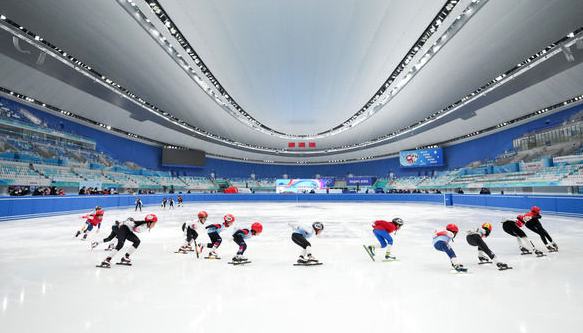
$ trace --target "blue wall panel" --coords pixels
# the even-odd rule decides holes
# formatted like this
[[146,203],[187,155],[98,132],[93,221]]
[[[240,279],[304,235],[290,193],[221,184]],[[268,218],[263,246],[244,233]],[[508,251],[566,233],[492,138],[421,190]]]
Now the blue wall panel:
[[[55,197],[8,197],[0,198],[0,220],[61,214],[66,212],[89,211],[97,205],[107,208],[133,207],[136,196],[128,195],[115,195],[113,196],[77,196]],[[345,202],[398,202],[444,204],[444,195],[440,194],[302,194],[298,195],[266,194],[183,194],[185,202]],[[544,213],[553,213],[569,215],[583,216],[583,196],[530,196],[508,195],[457,195],[445,194],[451,196],[453,205],[503,209],[527,212],[534,205],[541,207]],[[140,197],[145,205],[159,205],[163,197],[168,197],[168,195],[148,195]]]

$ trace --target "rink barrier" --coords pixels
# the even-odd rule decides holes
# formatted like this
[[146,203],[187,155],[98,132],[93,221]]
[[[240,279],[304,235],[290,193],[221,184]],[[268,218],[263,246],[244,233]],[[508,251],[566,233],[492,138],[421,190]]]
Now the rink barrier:
[[[544,212],[564,215],[583,216],[583,196],[554,196],[494,195],[420,194],[224,194],[182,194],[185,202],[333,202],[399,202],[436,204],[448,206],[460,206],[503,209],[508,210],[525,211],[534,205],[541,207]],[[73,195],[57,197],[0,197],[0,221],[5,220],[40,217],[67,213],[86,212],[98,205],[105,208],[124,208],[133,207],[138,196],[130,195],[116,195],[82,196]],[[163,197],[172,197],[169,195],[145,195],[139,196],[145,206],[159,205]],[[177,193],[171,196],[176,199]]]

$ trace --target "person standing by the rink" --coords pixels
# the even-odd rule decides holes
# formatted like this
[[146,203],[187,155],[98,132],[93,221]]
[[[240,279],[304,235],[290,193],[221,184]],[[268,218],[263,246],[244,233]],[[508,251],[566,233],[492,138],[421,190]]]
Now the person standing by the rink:
[[149,214],[145,216],[144,220],[137,221],[130,217],[124,221],[119,222],[119,226],[116,232],[117,242],[116,248],[112,250],[109,256],[104,259],[101,264],[96,267],[110,268],[111,264],[111,260],[123,247],[126,240],[132,241],[132,246],[127,251],[118,264],[131,266],[131,261],[130,257],[137,249],[141,242],[135,233],[139,233],[145,230],[150,230],[154,227],[158,220],[157,216],[154,214]]
[[169,199],[169,209],[174,209],[174,200],[171,196]]
[[138,211],[138,208],[141,213],[143,205],[143,204],[140,198],[136,198],[135,203],[135,211]]
[[161,208],[162,207],[164,209],[166,208],[167,202],[168,201],[166,197],[165,196],[162,200]]
[[[385,260],[394,260],[397,258],[391,255],[391,250],[393,243],[393,238],[391,237],[391,233],[394,233],[402,227],[404,223],[402,219],[398,217],[389,222],[384,220],[377,220],[372,224],[374,237],[375,236],[380,244],[380,248],[385,249],[386,247],[385,256]],[[373,245],[366,247],[372,259],[374,260],[375,252],[377,245]]]
[[81,229],[77,231],[75,237],[78,237],[82,232],[83,234],[82,240],[86,240],[89,232],[96,226],[98,230],[100,229],[104,214],[104,210],[100,206],[96,206],[94,211],[82,217],[86,219],[85,223]]
[[533,206],[530,211],[522,216],[523,221],[525,222],[525,226],[532,231],[538,234],[546,247],[550,252],[558,252],[558,247],[544,227],[542,225],[540,221],[543,217],[540,215],[541,209],[537,206]]
[[177,207],[181,207],[185,206],[183,204],[183,199],[182,195],[178,195],[177,200]]
[[454,251],[450,246],[449,242],[453,240],[459,231],[459,228],[454,224],[448,224],[444,230],[439,231],[435,232],[433,239],[433,245],[436,250],[441,251],[446,253],[450,259],[452,267],[459,272],[465,272],[468,270],[460,264]]
[[303,249],[302,254],[299,255],[297,262],[299,264],[318,263],[318,260],[312,255],[311,250],[311,243],[307,239],[315,235],[320,235],[324,228],[323,223],[319,222],[314,222],[311,227],[302,226],[293,223],[289,223],[289,225],[292,229],[292,235],[291,237],[292,241]]

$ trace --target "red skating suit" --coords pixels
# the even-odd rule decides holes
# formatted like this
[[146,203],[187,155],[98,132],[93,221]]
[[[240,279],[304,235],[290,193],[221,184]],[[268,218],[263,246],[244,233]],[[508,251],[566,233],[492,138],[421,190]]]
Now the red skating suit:
[[91,223],[94,226],[96,226],[102,222],[104,213],[104,210],[100,209],[101,210],[96,210],[96,211],[88,215],[84,216],[90,224]]
[[373,224],[372,226],[374,230],[384,230],[388,232],[389,233],[393,233],[397,228],[394,223],[382,220],[376,220]]

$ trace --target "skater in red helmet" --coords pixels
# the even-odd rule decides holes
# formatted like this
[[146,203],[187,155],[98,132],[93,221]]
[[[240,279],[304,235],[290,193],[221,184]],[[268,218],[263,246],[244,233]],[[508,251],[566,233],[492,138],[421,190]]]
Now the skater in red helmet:
[[530,211],[523,215],[523,219],[527,228],[539,235],[542,241],[549,251],[550,252],[558,252],[558,247],[544,227],[542,225],[540,221],[542,218],[541,213],[540,215],[541,209],[537,206],[532,206]]
[[235,217],[231,214],[226,214],[223,219],[225,221],[221,224],[211,224],[205,227],[211,242],[207,244],[207,248],[210,248],[211,250],[206,258],[209,259],[220,259],[216,251],[222,242],[222,238],[220,236],[220,232],[231,226],[235,221]]
[[98,230],[100,229],[104,214],[104,210],[100,206],[96,206],[94,211],[82,217],[86,219],[85,223],[81,229],[77,231],[75,237],[78,237],[82,232],[83,234],[82,240],[86,240],[89,232],[96,226]]
[[[177,252],[185,254],[190,251],[193,251],[192,244],[194,242],[196,246],[196,240],[198,236],[197,230],[204,225],[208,217],[208,213],[205,211],[199,211],[197,215],[197,221],[191,222],[185,222],[182,226],[182,230],[185,234],[186,238],[184,245],[181,246]],[[196,248],[197,254],[201,252],[198,248]]]
[[248,228],[238,229],[233,235],[233,240],[239,247],[235,257],[232,258],[233,263],[241,263],[249,260],[243,256],[247,248],[247,243],[246,245],[245,239],[249,239],[253,236],[257,236],[263,232],[263,225],[259,222],[255,222]]
[[111,264],[111,260],[123,247],[126,240],[132,241],[132,246],[127,251],[118,264],[131,266],[131,261],[130,257],[137,249],[141,242],[135,233],[139,233],[145,230],[151,230],[156,224],[158,220],[157,216],[154,214],[147,214],[143,220],[134,220],[133,218],[129,218],[119,223],[119,227],[116,234],[117,240],[117,244],[110,254],[98,267],[110,268]]
[[452,267],[459,272],[465,272],[468,270],[461,264],[460,264],[454,251],[451,247],[449,243],[453,240],[459,231],[458,225],[453,224],[448,224],[444,230],[439,231],[435,232],[433,239],[433,245],[436,250],[441,251],[446,253],[450,259]]

